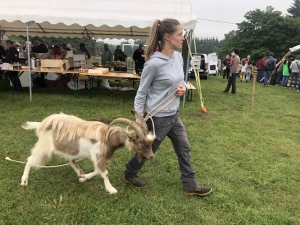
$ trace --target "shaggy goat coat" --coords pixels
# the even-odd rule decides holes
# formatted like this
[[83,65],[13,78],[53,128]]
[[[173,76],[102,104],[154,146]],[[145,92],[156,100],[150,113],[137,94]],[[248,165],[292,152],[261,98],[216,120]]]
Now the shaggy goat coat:
[[[96,121],[86,121],[73,116],[62,114],[54,114],[46,118],[41,122],[27,122],[23,127],[24,129],[35,130],[38,137],[38,140],[31,152],[31,156],[28,158],[21,181],[22,186],[28,185],[28,177],[31,167],[40,165],[50,160],[53,154],[57,154],[66,158],[79,177],[79,181],[83,182],[99,174],[103,177],[106,190],[112,195],[118,192],[111,184],[108,178],[105,163],[112,158],[114,151],[125,145],[127,148],[132,149],[139,155],[140,159],[153,159],[153,154],[151,146],[155,138],[151,133],[139,137],[135,130],[131,131],[125,130],[119,127],[111,127],[103,123]],[[74,161],[79,158],[90,158],[94,165],[95,171],[86,175]],[[115,120],[123,120],[129,124],[133,121],[121,118]]]

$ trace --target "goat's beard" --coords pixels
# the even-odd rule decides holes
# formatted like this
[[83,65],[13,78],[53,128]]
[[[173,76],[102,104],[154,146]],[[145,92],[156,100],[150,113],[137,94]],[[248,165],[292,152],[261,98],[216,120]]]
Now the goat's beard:
[[136,157],[139,163],[140,163],[145,160],[145,158],[138,154],[136,154]]

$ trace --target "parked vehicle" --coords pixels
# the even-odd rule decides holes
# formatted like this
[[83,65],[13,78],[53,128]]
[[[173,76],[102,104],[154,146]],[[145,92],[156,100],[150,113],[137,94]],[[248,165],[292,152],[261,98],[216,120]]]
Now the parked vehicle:
[[191,78],[195,78],[194,70],[192,65],[194,65],[191,63],[194,63],[195,68],[198,72],[199,70],[200,79],[207,79],[209,74],[208,71],[208,69],[209,63],[207,54],[195,53],[193,53],[192,56],[192,58],[190,62],[189,77]]
[[216,53],[212,53],[208,54],[209,67],[208,68],[208,74],[211,75],[213,74],[217,76],[219,74],[218,61],[218,54]]

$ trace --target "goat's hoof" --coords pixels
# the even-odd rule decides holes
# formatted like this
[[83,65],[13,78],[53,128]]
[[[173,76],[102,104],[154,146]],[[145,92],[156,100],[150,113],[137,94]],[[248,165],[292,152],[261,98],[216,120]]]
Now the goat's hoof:
[[85,178],[87,177],[82,176],[79,178],[79,182],[84,182],[89,179]]
[[110,188],[112,189],[108,190],[109,194],[116,194],[118,191],[114,188]]
[[28,180],[22,180],[21,182],[21,186],[23,186],[24,187],[28,185]]

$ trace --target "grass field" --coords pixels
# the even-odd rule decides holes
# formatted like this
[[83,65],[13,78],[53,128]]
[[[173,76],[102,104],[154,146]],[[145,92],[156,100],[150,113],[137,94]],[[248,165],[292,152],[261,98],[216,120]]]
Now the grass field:
[[[33,89],[33,102],[29,101],[28,89],[24,89],[25,93],[12,95],[7,81],[0,80],[0,110],[1,122],[0,138],[1,142],[0,153],[0,224],[135,224],[139,225],[150,224],[177,224],[192,225],[205,224],[209,225],[218,224],[276,224],[300,224],[300,184],[299,167],[300,163],[299,140],[299,105],[300,94],[294,90],[271,86],[266,88],[257,85],[254,109],[250,111],[252,84],[237,82],[237,95],[222,94],[226,84],[221,77],[209,77],[209,79],[201,82],[206,106],[208,113],[202,115],[197,91],[192,102],[188,102],[185,108],[180,108],[181,118],[185,125],[191,145],[192,161],[199,182],[212,187],[214,192],[206,198],[189,197],[183,194],[176,156],[169,140],[165,140],[158,151],[154,162],[147,162],[139,174],[149,185],[144,189],[135,189],[123,182],[123,172],[126,163],[133,153],[123,149],[116,152],[108,167],[111,184],[119,191],[116,195],[107,195],[101,176],[84,183],[79,183],[76,174],[70,166],[60,168],[31,170],[28,187],[24,188],[20,186],[20,179],[25,166],[3,160],[7,156],[17,160],[25,161],[37,139],[34,132],[22,129],[20,125],[27,121],[40,121],[50,114],[62,112],[75,115],[84,119],[102,119],[111,120],[118,117],[134,118],[130,111],[133,107],[134,91],[123,92],[102,90],[95,90],[95,97],[89,100],[87,90],[80,90],[78,99],[73,99],[73,91],[63,87],[39,89]],[[78,163],[86,173],[92,171],[92,165],[87,159]],[[57,165],[66,162],[62,159],[56,156],[48,165]]]

